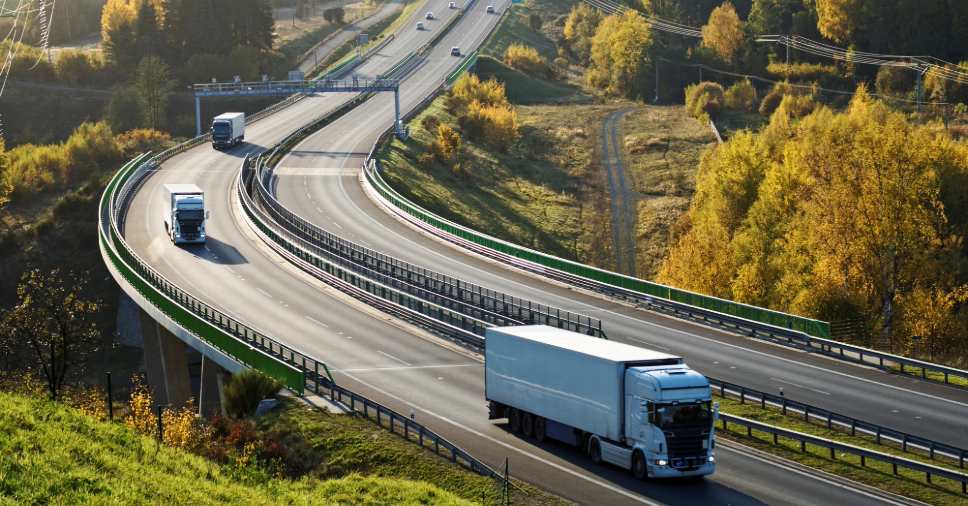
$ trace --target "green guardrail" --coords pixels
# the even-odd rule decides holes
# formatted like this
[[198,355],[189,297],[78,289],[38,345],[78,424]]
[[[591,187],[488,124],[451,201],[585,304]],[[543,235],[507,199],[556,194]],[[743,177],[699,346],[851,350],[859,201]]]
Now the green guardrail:
[[466,57],[457,69],[447,76],[446,83],[449,86],[453,84],[458,78],[477,62],[479,51],[476,50]]
[[384,181],[378,170],[365,170],[366,177],[380,194],[406,213],[438,229],[479,245],[511,256],[570,274],[647,295],[775,326],[791,329],[817,337],[830,338],[830,325],[826,322],[695,293],[585,265],[526,248],[474,231],[433,214],[416,205],[398,193]]
[[[124,165],[109,182],[102,197],[99,210],[103,219],[110,220],[104,224],[99,224],[99,242],[111,263],[126,281],[130,283],[144,298],[186,330],[224,353],[245,366],[258,370],[280,381],[287,387],[300,395],[304,394],[305,384],[304,374],[300,369],[271,356],[235,337],[176,302],[180,290],[167,281],[161,284],[160,276],[148,270],[130,250],[111,223],[113,211],[110,207],[116,192],[145,161],[147,156],[142,155]],[[133,266],[142,266],[140,273]]]

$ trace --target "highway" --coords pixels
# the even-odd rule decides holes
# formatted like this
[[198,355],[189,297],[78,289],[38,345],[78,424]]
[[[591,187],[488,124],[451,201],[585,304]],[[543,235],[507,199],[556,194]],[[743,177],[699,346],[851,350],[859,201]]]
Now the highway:
[[[247,143],[227,153],[203,145],[172,158],[147,179],[131,203],[123,231],[137,253],[171,281],[232,316],[330,364],[339,383],[406,414],[412,409],[417,419],[497,468],[508,456],[514,475],[584,504],[869,504],[890,501],[810,473],[793,472],[785,466],[723,446],[718,447],[718,473],[699,482],[638,482],[622,470],[594,466],[576,451],[551,444],[540,446],[511,435],[487,420],[480,357],[361,305],[313,279],[268,250],[240,217],[233,190],[243,156],[269,147],[300,126],[351,98],[347,95],[326,95],[307,98],[247,128]],[[377,248],[467,278],[520,295],[547,300],[606,319],[611,335],[672,346],[687,341],[686,334],[710,335],[715,333],[589,297],[490,265],[422,237],[389,217],[366,199],[356,179],[360,161],[375,137],[392,121],[391,96],[379,95],[303,143],[284,163],[286,169],[280,180],[280,193],[290,205],[309,205],[313,213],[305,215],[326,227]],[[427,94],[460,60],[449,56],[449,47],[472,48],[499,18],[484,14],[485,3],[480,1],[404,83],[401,99],[405,109]],[[208,244],[201,247],[174,247],[164,234],[162,184],[195,183],[204,189],[211,213]],[[363,76],[377,75],[428,40],[453,12],[446,8],[446,1],[431,0],[416,16],[432,9],[441,19],[427,23],[428,31],[414,31],[415,18],[406,22],[394,41],[357,70]],[[772,349],[760,356],[742,350],[750,345],[735,337],[716,335],[703,343],[721,348],[720,361],[773,370],[769,373],[793,380],[793,364],[773,357],[787,352]],[[749,369],[730,375],[716,373],[723,379],[748,384]],[[706,369],[703,356],[715,355],[715,350],[693,357],[690,350],[689,361]],[[818,377],[820,369],[802,368],[801,373]],[[870,382],[869,392],[892,392]],[[952,411],[946,401],[932,400],[947,411]],[[863,383],[845,376],[838,382]],[[736,349],[723,345],[735,339]]]

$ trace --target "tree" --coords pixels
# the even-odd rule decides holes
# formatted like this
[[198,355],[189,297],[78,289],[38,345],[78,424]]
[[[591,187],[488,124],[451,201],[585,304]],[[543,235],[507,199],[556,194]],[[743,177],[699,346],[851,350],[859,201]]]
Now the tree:
[[113,130],[117,132],[125,132],[139,127],[142,121],[141,114],[141,105],[139,101],[138,93],[131,86],[119,86],[113,91],[109,102],[107,106],[106,117],[108,122]]
[[652,43],[651,30],[643,17],[637,11],[629,10],[623,14],[610,16],[604,19],[597,29],[591,46],[591,64],[586,74],[586,80],[590,86],[602,89],[609,94],[633,98],[645,96],[646,90],[650,85],[647,76],[652,67],[649,53]]
[[730,0],[712,10],[707,24],[702,27],[703,41],[703,46],[713,50],[720,58],[729,63],[733,62],[744,41],[743,24]]
[[335,7],[333,8],[329,8],[324,10],[323,15],[324,19],[328,22],[332,24],[341,25],[345,25],[345,10],[341,7]]
[[159,58],[155,56],[149,56],[144,58],[138,66],[135,76],[133,86],[138,96],[142,114],[142,126],[149,128],[162,129],[165,122],[168,101],[174,87],[174,83],[170,79],[168,66]]
[[86,358],[97,351],[100,344],[99,334],[93,318],[100,307],[98,303],[84,298],[81,294],[86,285],[85,277],[54,270],[45,273],[35,269],[24,273],[17,288],[18,303],[5,316],[3,323],[3,336],[12,350],[26,349],[33,362],[27,366],[28,370],[39,369],[46,380],[49,396],[56,400],[70,375],[81,371]]
[[133,25],[136,44],[135,50],[138,57],[152,56],[161,56],[165,54],[164,39],[160,31],[161,25],[159,19],[159,15],[154,5],[150,1],[142,0],[137,8],[136,14]]
[[818,16],[818,29],[822,35],[838,43],[848,43],[854,34],[861,16],[862,0],[816,0],[816,5]]
[[592,39],[595,35],[597,27],[603,19],[601,13],[587,5],[583,3],[572,8],[566,20],[563,32],[563,39],[570,53],[583,65],[587,64],[590,56]]
[[538,31],[542,28],[543,23],[542,19],[540,15],[535,13],[529,15],[529,25],[534,31]]
[[101,28],[102,44],[108,60],[121,67],[128,68],[132,67],[138,62],[134,22],[136,12],[133,5],[127,0],[108,0],[102,9]]

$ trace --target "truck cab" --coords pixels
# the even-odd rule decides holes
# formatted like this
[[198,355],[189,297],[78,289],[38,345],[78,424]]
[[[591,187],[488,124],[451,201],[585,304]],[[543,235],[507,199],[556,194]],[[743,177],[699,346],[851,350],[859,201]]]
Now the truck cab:
[[205,221],[207,217],[204,202],[204,192],[194,184],[165,184],[167,199],[164,222],[166,231],[174,244],[201,244],[206,242]]
[[711,474],[714,469],[714,441],[713,426],[715,411],[711,401],[711,391],[707,378],[687,367],[649,366],[627,368],[625,379],[626,405],[626,445],[648,457],[646,461],[648,477],[670,477]]
[[225,113],[215,117],[212,122],[211,133],[212,144],[214,149],[223,149],[237,145],[244,141],[244,137],[245,117],[244,113]]

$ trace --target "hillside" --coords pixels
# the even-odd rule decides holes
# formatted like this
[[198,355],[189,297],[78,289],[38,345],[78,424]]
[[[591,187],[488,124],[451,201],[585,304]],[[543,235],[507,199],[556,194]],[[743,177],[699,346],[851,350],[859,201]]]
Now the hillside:
[[198,456],[167,447],[157,447],[154,440],[138,435],[120,424],[103,423],[60,404],[0,392],[0,504],[84,504],[108,502],[130,504],[160,503],[175,504],[411,504],[462,505],[469,502],[429,484],[398,479],[350,474],[338,479],[321,480],[306,478],[294,481],[275,478],[255,467],[219,465]]

